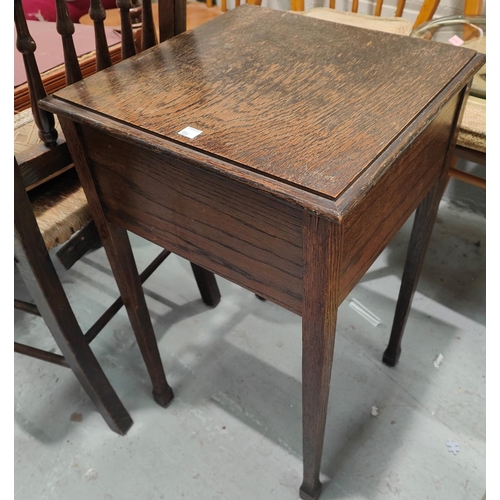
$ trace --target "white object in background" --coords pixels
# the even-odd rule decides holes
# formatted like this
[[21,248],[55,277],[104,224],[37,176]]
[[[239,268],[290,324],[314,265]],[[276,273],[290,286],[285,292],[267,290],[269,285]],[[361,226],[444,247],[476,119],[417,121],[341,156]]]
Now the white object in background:
[[451,440],[448,440],[446,444],[448,448],[448,451],[454,454],[455,455],[460,452],[460,448],[458,443]]
[[354,298],[349,301],[349,306],[364,318],[371,324],[375,327],[378,327],[382,322],[380,318],[379,318],[361,303],[356,299]]
[[444,358],[442,354],[439,354],[434,362],[434,366],[437,368],[439,368],[439,367],[442,362]]

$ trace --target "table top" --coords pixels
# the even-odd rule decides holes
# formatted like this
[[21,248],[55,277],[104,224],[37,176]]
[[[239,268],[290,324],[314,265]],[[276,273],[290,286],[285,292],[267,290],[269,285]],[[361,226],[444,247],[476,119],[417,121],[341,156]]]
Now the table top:
[[[425,110],[434,107],[434,116],[448,99],[462,87],[484,61],[472,50],[318,20],[292,13],[245,5],[56,93],[56,98],[78,105],[77,109],[91,111],[172,142],[184,144],[193,150],[225,160],[249,170],[329,199],[336,199],[378,158],[384,155],[405,129],[421,117],[421,128],[426,126]],[[187,127],[192,127],[202,132],[196,138],[188,138],[178,133]]]

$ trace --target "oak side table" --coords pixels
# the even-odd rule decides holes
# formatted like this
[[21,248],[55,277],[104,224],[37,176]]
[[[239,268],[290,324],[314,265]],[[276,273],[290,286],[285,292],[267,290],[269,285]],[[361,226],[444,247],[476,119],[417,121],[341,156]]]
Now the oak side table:
[[[401,338],[436,215],[455,142],[461,107],[475,72],[484,64],[484,56],[468,49],[322,21],[287,12],[245,5],[56,93],[42,102],[41,107],[57,113],[134,329],[152,329],[126,230],[137,234],[302,316],[303,346],[303,449],[304,479],[299,493],[303,499],[317,499],[321,491],[320,470],[338,307],[410,215],[417,209],[391,337],[383,361],[394,366],[399,359]],[[154,360],[154,394],[167,400],[173,396],[159,360]]]

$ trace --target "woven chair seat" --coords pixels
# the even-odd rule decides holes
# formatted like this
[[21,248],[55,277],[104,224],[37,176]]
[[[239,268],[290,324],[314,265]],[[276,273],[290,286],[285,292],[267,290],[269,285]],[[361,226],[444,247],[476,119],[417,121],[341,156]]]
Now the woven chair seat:
[[465,108],[457,140],[457,145],[469,149],[481,152],[486,153],[486,100],[479,97],[469,96]]
[[[31,107],[21,112],[14,114],[14,154],[18,154],[27,150],[37,144],[42,143],[38,136],[38,130],[33,118]],[[57,116],[55,116],[55,127],[58,132],[59,137],[63,137],[62,130],[58,121]]]
[[29,196],[38,225],[47,249],[49,250],[69,240],[71,236],[91,221],[91,215],[85,195],[74,169],[72,169],[45,183],[29,192]]
[[[91,219],[90,211],[82,188],[77,177],[76,172],[72,169],[30,191],[29,195],[33,206],[33,210],[43,238],[48,250],[53,248],[65,242],[75,233],[86,225]],[[38,131],[30,108],[14,115],[14,151],[15,155],[25,151],[41,142],[38,136]],[[56,116],[56,128],[62,137],[62,132]]]

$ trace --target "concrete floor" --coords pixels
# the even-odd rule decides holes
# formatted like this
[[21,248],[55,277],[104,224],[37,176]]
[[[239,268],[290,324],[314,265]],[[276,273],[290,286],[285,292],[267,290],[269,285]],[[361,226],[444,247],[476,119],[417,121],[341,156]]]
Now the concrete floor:
[[[156,405],[151,397],[149,381],[124,310],[119,313],[92,344],[99,361],[135,422],[125,438],[111,432],[69,370],[15,354],[15,457],[15,498],[19,500],[104,500],[251,499],[296,500],[301,482],[301,318],[222,279],[218,280],[223,297],[217,309],[208,309],[201,301],[187,261],[171,255],[144,286],[166,372],[177,398],[166,410]],[[380,362],[389,334],[411,225],[406,224],[340,308],[322,468],[324,487],[321,499],[480,500],[485,492],[485,218],[443,202],[407,328],[400,365],[392,370]],[[67,293],[84,328],[116,297],[116,289],[102,248],[87,255],[70,272],[61,272]],[[41,319],[15,312],[15,338],[43,348],[56,348]],[[131,239],[140,269],[159,249],[135,236]],[[377,327],[351,307],[360,302],[382,321]],[[448,440],[458,444],[460,450],[456,455],[449,451]],[[18,275],[14,289],[19,297],[24,290]]]

